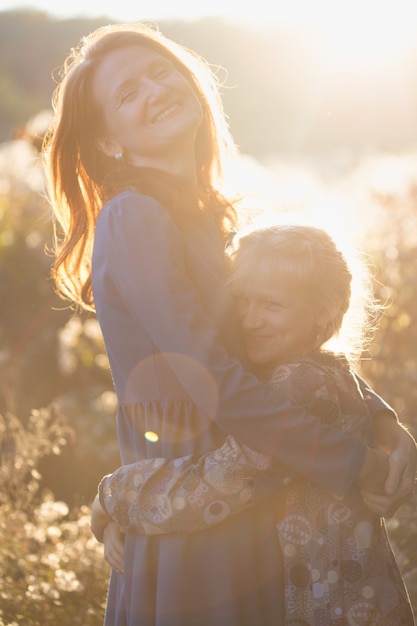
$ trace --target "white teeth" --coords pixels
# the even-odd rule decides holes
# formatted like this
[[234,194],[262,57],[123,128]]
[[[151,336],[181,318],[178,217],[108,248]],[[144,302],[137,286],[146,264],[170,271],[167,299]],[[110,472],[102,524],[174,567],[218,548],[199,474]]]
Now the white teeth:
[[168,116],[178,108],[178,103],[175,103],[160,113],[153,119],[153,123],[159,122],[160,121],[164,119]]

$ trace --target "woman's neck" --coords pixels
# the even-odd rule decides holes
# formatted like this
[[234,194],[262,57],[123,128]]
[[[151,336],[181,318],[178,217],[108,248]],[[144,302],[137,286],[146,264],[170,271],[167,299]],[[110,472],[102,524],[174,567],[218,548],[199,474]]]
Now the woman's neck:
[[149,155],[145,158],[138,155],[131,155],[130,160],[131,164],[143,168],[147,168],[161,171],[183,180],[191,186],[197,186],[197,167],[194,149],[192,149],[188,146],[183,147],[176,145],[175,149],[169,150],[153,155]]

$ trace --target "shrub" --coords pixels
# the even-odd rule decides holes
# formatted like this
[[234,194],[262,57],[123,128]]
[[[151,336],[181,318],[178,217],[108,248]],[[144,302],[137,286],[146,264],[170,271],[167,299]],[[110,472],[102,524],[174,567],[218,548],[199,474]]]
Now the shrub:
[[46,455],[59,453],[73,433],[52,407],[33,412],[26,429],[14,415],[0,416],[0,534],[4,539],[0,544],[0,626],[49,626],[102,625],[107,581],[109,570],[104,561],[101,547],[92,535],[89,523],[90,511],[88,507],[82,506],[71,511],[65,502],[55,500],[53,494],[40,488],[39,460]]

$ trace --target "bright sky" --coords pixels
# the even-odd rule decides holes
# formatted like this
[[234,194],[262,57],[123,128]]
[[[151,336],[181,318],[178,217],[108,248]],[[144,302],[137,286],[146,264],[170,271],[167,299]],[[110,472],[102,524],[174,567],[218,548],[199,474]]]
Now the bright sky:
[[0,10],[26,7],[40,9],[58,17],[88,16],[96,17],[105,15],[117,21],[134,21],[172,19],[197,19],[203,16],[225,16],[258,21],[274,19],[288,21],[320,22],[327,29],[334,20],[344,22],[347,18],[348,26],[354,21],[365,26],[371,30],[378,29],[381,21],[386,25],[388,21],[406,25],[411,20],[417,24],[417,0],[257,0],[253,2],[242,0],[154,0],[150,3],[136,0],[72,0],[65,2],[57,0],[0,0]]
[[156,22],[170,19],[187,20],[196,20],[206,16],[212,16],[237,19],[259,26],[273,22],[303,24],[318,29],[321,36],[329,43],[332,53],[346,58],[355,63],[370,62],[377,65],[388,63],[391,54],[404,46],[410,34],[417,36],[417,0],[257,0],[253,2],[242,0],[153,0],[149,2],[138,0],[71,0],[64,2],[57,0],[0,0],[0,10],[23,8],[40,9],[58,18],[81,17],[108,17],[110,21],[126,22],[141,21]]
[[[41,9],[59,17],[86,16],[95,17],[105,15],[117,21],[131,21],[177,19],[198,19],[204,16],[224,16],[239,17],[244,19],[250,18],[253,13],[253,3],[246,2],[239,0],[155,0],[148,2],[129,0],[71,0],[67,2],[62,2],[55,0],[0,0],[0,10],[8,8],[29,7]],[[270,0],[258,0],[255,4],[257,14],[262,13],[267,20],[271,17],[271,12],[280,15],[288,12],[288,1],[275,3]],[[295,0],[294,5],[300,4],[299,0]],[[308,0],[301,3],[308,4]],[[280,10],[279,5],[283,6]]]

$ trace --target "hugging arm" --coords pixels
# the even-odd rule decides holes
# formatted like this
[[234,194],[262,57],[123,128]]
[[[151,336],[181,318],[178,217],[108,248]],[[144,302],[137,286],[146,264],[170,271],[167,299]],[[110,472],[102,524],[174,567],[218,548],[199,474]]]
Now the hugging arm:
[[[172,369],[190,400],[206,416],[212,419],[225,434],[289,467],[295,472],[315,480],[318,484],[334,493],[344,494],[353,483],[367,454],[366,445],[355,438],[321,422],[304,408],[290,401],[283,386],[272,388],[245,371],[238,359],[232,359],[225,348],[217,325],[203,307],[194,284],[190,278],[183,234],[177,228],[168,212],[154,200],[132,192],[124,194],[102,210],[97,221],[95,244],[98,271],[104,273],[118,292],[123,307],[132,319],[137,319],[138,327],[143,328],[168,367]],[[185,356],[187,363],[196,364],[190,368],[178,367],[178,355]],[[213,402],[213,388],[216,392],[216,402]]]
[[[259,383],[255,376],[245,373],[239,361],[231,359],[224,348],[216,325],[202,308],[187,271],[183,238],[166,210],[155,201],[133,193],[125,195],[113,205],[102,211],[97,224],[96,237],[100,271],[107,272],[118,289],[124,305],[145,329],[168,364],[172,367],[190,398],[203,413],[212,417],[218,426],[241,442],[283,464],[296,473],[303,474],[334,493],[343,494],[354,482],[369,453],[366,444],[323,423],[304,408],[291,402],[284,385],[272,388],[268,385]],[[200,382],[196,376],[199,372],[209,372],[219,394],[216,406],[206,403],[208,396],[204,386],[206,375]],[[176,356],[184,353],[191,362],[198,364],[198,368],[178,369]],[[373,393],[373,413],[385,409],[386,405]],[[131,480],[121,467],[114,476],[114,480]],[[127,506],[125,502],[111,511],[120,511],[121,521]],[[172,333],[172,320],[176,321],[176,332]],[[147,523],[153,523],[148,513]]]
[[157,534],[179,532],[190,532],[203,530],[253,505],[267,497],[277,497],[278,491],[287,485],[295,478],[295,474],[286,468],[228,436],[221,447],[196,459],[190,456],[172,460],[157,458],[144,460],[123,466],[101,480],[97,498],[101,506],[96,502],[96,511],[92,523],[93,531],[98,539],[102,539],[104,528],[111,518],[123,532],[133,527],[142,534]]
[[375,513],[381,516],[389,517],[395,514],[399,506],[410,499],[414,490],[417,467],[417,446],[414,438],[399,422],[394,420],[389,412],[383,412],[375,417],[374,422],[377,444],[388,453],[388,476],[384,488],[384,494],[371,493],[369,488],[363,488],[362,496],[368,507]]
[[[140,461],[120,468],[102,479],[99,488],[100,515],[96,515],[96,537],[101,534],[100,519],[104,524],[111,519],[124,531],[133,528],[142,534],[153,534],[200,531],[233,515],[269,496],[277,498],[282,490],[296,479],[297,475],[284,466],[236,441],[229,435],[221,447],[196,459],[191,456],[173,460],[159,458]],[[301,377],[309,382],[300,389],[298,384],[293,384],[292,372],[297,380],[297,364],[283,368],[280,376],[289,396],[295,401],[303,399],[308,410],[320,405],[322,413],[318,418],[325,419],[330,407],[339,407],[338,396],[333,385],[327,384],[329,379],[322,371],[305,364]],[[370,465],[369,476],[361,476],[368,488],[381,489],[381,481],[375,481],[380,473],[374,471],[379,465]],[[342,428],[345,420],[349,421],[349,417],[340,411],[333,427]],[[356,427],[355,436],[360,436],[360,429]]]
[[413,492],[417,468],[417,448],[415,439],[399,421],[395,413],[384,400],[379,397],[368,385],[364,380],[357,376],[359,385],[372,416],[377,446],[386,451],[389,456],[388,476],[385,482],[384,495],[371,493],[369,489],[364,489],[362,496],[366,503],[376,514],[389,517],[393,515],[400,506],[410,498]]

